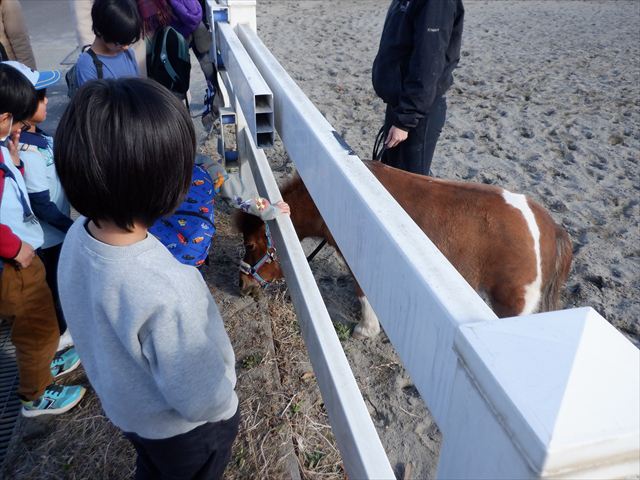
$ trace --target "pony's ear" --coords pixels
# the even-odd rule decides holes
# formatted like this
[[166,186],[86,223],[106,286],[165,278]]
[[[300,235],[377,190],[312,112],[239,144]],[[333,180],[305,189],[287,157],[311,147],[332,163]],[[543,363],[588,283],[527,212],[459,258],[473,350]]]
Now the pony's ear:
[[243,231],[243,222],[242,215],[245,213],[237,210],[233,212],[232,216],[232,220],[233,230],[237,233],[242,233]]
[[260,218],[240,210],[234,211],[233,219],[233,223],[236,231],[245,235],[253,232],[257,230],[264,222]]

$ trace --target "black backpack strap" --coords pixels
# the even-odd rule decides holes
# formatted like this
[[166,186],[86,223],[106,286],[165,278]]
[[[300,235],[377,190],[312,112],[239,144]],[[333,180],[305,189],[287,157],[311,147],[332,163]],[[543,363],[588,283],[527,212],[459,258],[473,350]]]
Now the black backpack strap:
[[9,60],[9,58],[7,52],[1,42],[0,45],[0,61],[4,61]]
[[103,64],[98,58],[95,52],[90,48],[90,47],[86,49],[86,53],[90,55],[92,59],[97,72],[97,79],[102,79],[103,77]]

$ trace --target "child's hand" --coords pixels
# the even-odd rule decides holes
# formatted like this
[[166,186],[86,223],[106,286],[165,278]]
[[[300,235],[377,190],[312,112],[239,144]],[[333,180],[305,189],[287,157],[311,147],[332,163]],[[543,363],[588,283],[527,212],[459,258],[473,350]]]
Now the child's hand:
[[7,142],[7,147],[14,165],[18,166],[20,165],[20,161],[18,147],[19,142],[20,134],[19,132],[13,134]]
[[290,214],[290,209],[289,205],[286,202],[282,201],[278,201],[274,206],[278,208],[282,214]]
[[36,254],[33,248],[30,244],[26,242],[22,242],[19,252],[13,260],[17,263],[20,268],[28,268]]

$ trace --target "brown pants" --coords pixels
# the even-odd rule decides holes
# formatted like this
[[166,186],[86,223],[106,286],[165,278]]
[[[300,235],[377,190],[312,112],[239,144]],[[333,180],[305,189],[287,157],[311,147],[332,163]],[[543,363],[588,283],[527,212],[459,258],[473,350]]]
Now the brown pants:
[[0,278],[0,317],[6,317],[13,322],[11,338],[15,347],[19,374],[19,382],[18,395],[25,400],[34,400],[41,396],[47,386],[53,382],[50,365],[56,351],[59,340],[59,332],[52,295],[45,279],[45,269],[40,259],[36,256],[28,268],[20,269],[9,263],[5,263]]

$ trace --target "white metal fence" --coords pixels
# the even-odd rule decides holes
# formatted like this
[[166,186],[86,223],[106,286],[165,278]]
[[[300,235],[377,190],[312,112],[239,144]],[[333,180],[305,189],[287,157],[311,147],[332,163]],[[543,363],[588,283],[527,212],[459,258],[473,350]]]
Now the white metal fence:
[[[499,320],[354,154],[350,154],[336,138],[334,130],[259,39],[255,31],[255,0],[208,0],[212,16],[221,20],[214,33],[223,62],[237,67],[222,73],[237,115],[238,150],[242,162],[251,167],[258,191],[272,201],[281,199],[263,151],[256,146],[257,133],[249,127],[256,124],[254,95],[272,99],[275,127],[330,230],[444,436],[437,476],[441,478],[602,478],[640,476],[640,352],[590,307]],[[272,230],[306,343],[347,473],[352,478],[393,478],[393,473],[369,416],[289,219],[274,220]]]

